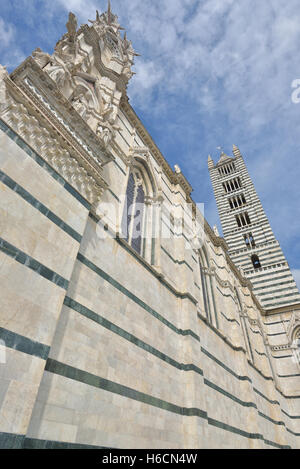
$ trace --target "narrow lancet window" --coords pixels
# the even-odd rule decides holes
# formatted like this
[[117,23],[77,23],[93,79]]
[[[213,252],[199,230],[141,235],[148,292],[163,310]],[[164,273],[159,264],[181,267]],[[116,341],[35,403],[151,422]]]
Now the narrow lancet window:
[[254,268],[254,269],[258,269],[261,268],[261,264],[258,256],[257,255],[253,255],[251,258]]
[[138,254],[142,255],[144,216],[144,208],[146,187],[143,177],[139,169],[136,168],[132,170],[129,176],[122,222],[122,231],[123,235],[126,240]]

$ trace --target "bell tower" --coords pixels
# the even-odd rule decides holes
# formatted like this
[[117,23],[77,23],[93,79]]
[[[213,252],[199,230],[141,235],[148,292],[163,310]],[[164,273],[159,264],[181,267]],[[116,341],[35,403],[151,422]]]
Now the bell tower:
[[285,307],[300,303],[300,295],[287,261],[279,244],[274,235],[270,224],[254,186],[240,151],[237,146],[233,145],[233,156],[229,156],[222,152],[216,165],[209,155],[208,160],[208,166],[215,196],[224,237],[229,247],[229,253],[236,266],[242,269],[245,276],[252,282],[254,291],[262,306],[266,310]]

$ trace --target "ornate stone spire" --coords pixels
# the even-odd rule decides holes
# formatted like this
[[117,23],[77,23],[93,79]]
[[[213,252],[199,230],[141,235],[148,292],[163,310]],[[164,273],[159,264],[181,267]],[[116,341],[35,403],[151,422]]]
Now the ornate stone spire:
[[214,167],[214,162],[212,158],[211,159],[211,155],[209,155],[208,158],[208,167],[209,169]]
[[91,26],[83,25],[77,32],[77,20],[74,14],[70,13],[66,24],[67,32],[58,42],[52,55],[45,53],[38,48],[31,54],[36,62],[50,77],[56,83],[59,90],[71,103],[78,113],[98,136],[105,148],[112,143],[119,128],[116,124],[116,120],[121,98],[126,92],[127,85],[130,79],[135,74],[132,70],[134,63],[134,57],[139,55],[134,51],[131,41],[127,39],[126,31],[122,39],[120,32],[123,28],[119,24],[117,15],[112,13],[110,0],[108,3],[107,11],[101,14],[96,10],[96,20],[89,20]]
[[66,24],[67,29],[68,33],[67,32],[70,42],[75,42],[76,33],[77,29],[77,19],[75,15],[71,12],[70,11],[68,21]]
[[235,145],[233,145],[233,155],[236,157],[241,156],[241,154],[239,148]]
[[111,4],[110,0],[108,0],[107,16],[108,25],[109,24],[111,24],[112,18],[111,8]]

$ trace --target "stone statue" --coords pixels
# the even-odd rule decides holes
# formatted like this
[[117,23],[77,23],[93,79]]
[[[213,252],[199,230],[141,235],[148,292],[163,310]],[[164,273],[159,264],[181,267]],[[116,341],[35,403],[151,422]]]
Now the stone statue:
[[99,122],[98,127],[96,132],[102,141],[106,149],[112,139],[112,134],[111,130],[107,127],[100,123]]
[[[121,27],[118,22],[118,17],[112,13],[109,0],[107,12],[100,14],[96,11],[96,20],[89,20],[97,34],[91,35],[92,47],[88,52],[83,46],[85,39],[83,32],[77,33],[77,20],[74,14],[70,13],[66,25],[67,31],[57,43],[51,56],[38,48],[33,51],[32,55],[37,64],[55,81],[62,94],[70,101],[73,107],[99,137],[106,148],[114,138],[116,133],[120,128],[115,124],[122,92],[116,86],[114,78],[103,77],[100,71],[102,65],[120,75],[125,88],[133,74],[132,69],[135,53],[131,43],[125,33],[123,39],[120,33]],[[96,54],[99,48],[104,54]],[[104,59],[104,63],[98,63]]]
[[213,229],[215,236],[220,237],[220,235],[218,229],[216,225],[214,225]]
[[102,21],[100,16],[98,10],[96,10],[96,20],[88,20],[93,26],[97,32],[101,39],[105,34],[107,29],[107,28],[106,24]]
[[36,48],[32,53],[32,56],[38,65],[42,68],[44,68],[50,61],[51,63],[51,56],[47,53],[43,52],[40,48]]
[[67,34],[69,41],[74,43],[75,41],[77,29],[77,20],[76,16],[72,13],[70,11],[68,21],[66,24],[67,29],[68,33]]
[[82,118],[84,119],[88,117],[88,101],[86,97],[87,89],[86,91],[83,87],[79,87],[74,94],[72,99],[71,102],[73,106]]
[[106,149],[108,146],[112,141],[115,137],[116,131],[121,130],[119,126],[115,125],[113,119],[112,119],[107,122],[100,121],[98,124],[97,128],[96,133],[98,136],[102,141]]

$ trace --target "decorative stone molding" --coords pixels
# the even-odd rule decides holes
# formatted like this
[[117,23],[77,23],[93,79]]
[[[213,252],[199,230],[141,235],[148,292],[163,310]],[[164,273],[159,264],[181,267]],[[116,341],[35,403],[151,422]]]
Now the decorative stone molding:
[[218,229],[216,225],[214,225],[213,230],[216,237],[220,237],[220,235]]
[[[130,164],[132,159],[138,152],[149,160],[150,152],[173,185],[179,185],[186,195],[187,202],[192,204],[193,210],[196,214],[196,205],[190,197],[192,188],[181,171],[172,170],[137,117],[129,104],[126,92],[128,81],[132,75],[131,68],[136,54],[126,36],[122,39],[120,33],[121,28],[115,15],[113,15],[109,6],[107,12],[100,15],[97,11],[96,20],[91,22],[92,26],[84,25],[77,32],[77,22],[74,15],[70,13],[67,25],[67,32],[57,44],[54,52],[51,56],[38,49],[33,52],[33,57],[22,67],[12,74],[12,78],[18,86],[30,99],[41,113],[59,129],[63,138],[68,137],[67,142],[71,142],[76,151],[70,153],[96,182],[101,189],[93,199],[97,200],[107,185],[101,173],[102,166],[113,159],[110,153],[110,147],[114,147],[114,138],[120,129],[115,123],[119,108],[123,111],[140,137],[145,143],[145,147],[136,147],[133,142],[126,163]],[[252,291],[251,283],[245,279],[229,257],[227,244],[209,226],[204,219],[204,229],[214,246],[223,248],[229,267],[239,279],[242,286],[249,288],[257,307],[262,310]],[[216,275],[211,271],[208,275]]]
[[295,310],[292,314],[287,330],[287,336],[289,340],[290,345],[293,341],[299,338],[300,338],[299,333],[300,335],[300,312],[295,312]]
[[147,147],[131,146],[129,149],[128,154],[126,157],[126,162],[128,166],[131,166],[133,164],[135,156],[139,156],[143,158],[149,163],[150,157],[151,155],[149,150]]
[[[175,185],[179,185],[184,191],[188,197],[192,191],[192,188],[182,173],[177,173],[171,168],[147,131],[141,122],[133,109],[129,103],[127,96],[123,95],[120,102],[120,108],[126,116],[130,123],[151,153],[151,154],[168,178],[171,184]],[[186,200],[189,202],[191,200]]]
[[4,82],[6,90],[6,99],[5,104],[0,111],[0,117],[29,145],[81,194],[92,204],[96,203],[101,197],[103,190],[107,188],[107,184],[102,176],[102,169],[99,163],[94,161],[89,155],[84,155],[83,150],[74,146],[74,139],[71,134],[68,136],[62,122],[48,112],[44,112],[43,105],[38,105],[37,101],[33,102],[27,92],[25,95],[25,85],[21,87],[17,86],[11,79],[6,78]]
[[73,13],[69,13],[69,19],[66,25],[67,33],[58,41],[52,55],[45,53],[39,49],[34,50],[32,55],[35,62],[56,84],[64,96],[78,113],[87,123],[100,140],[104,149],[108,148],[113,142],[120,127],[116,125],[116,121],[121,97],[126,91],[128,82],[133,75],[132,68],[136,54],[126,35],[122,38],[120,34],[121,27],[118,22],[117,16],[112,13],[109,3],[107,12],[100,15],[97,10],[96,20],[90,20],[92,26],[84,25],[77,32],[77,19]]
[[260,325],[257,320],[252,319],[248,317],[248,322],[249,320],[250,325],[259,327],[260,329]]
[[272,346],[270,347],[271,351],[278,351],[289,350],[291,349],[291,345],[289,344],[284,344],[280,345]]
[[233,286],[229,281],[225,281],[221,279],[217,273],[216,271],[215,273],[215,277],[220,286],[224,288],[229,288],[232,292],[234,291],[234,287]]

